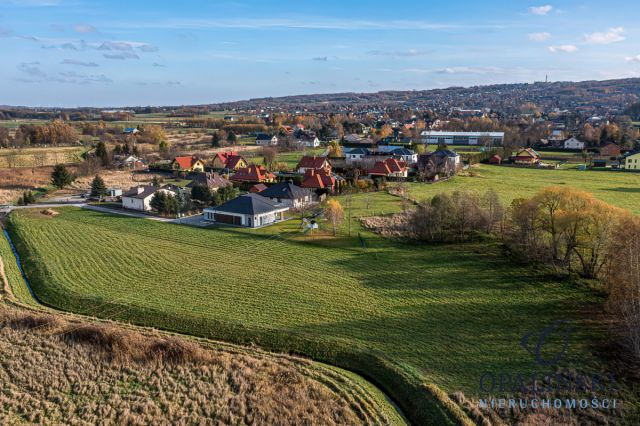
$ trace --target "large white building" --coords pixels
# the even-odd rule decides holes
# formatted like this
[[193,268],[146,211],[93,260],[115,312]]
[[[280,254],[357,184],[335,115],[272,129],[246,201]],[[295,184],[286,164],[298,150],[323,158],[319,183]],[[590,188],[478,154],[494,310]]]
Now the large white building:
[[483,146],[488,145],[495,146],[499,146],[503,145],[505,132],[461,132],[439,131],[426,130],[421,133],[422,143],[436,145],[440,144],[455,145],[478,145]]

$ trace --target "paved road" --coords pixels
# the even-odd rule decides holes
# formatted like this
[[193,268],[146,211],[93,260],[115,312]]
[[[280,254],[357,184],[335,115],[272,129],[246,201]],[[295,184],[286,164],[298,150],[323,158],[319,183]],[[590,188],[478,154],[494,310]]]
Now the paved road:
[[0,213],[8,213],[14,210],[31,209],[39,209],[56,208],[72,206],[95,211],[112,214],[147,219],[167,223],[174,223],[197,227],[204,227],[211,226],[211,223],[203,220],[203,215],[196,215],[179,219],[159,217],[137,212],[98,206],[88,204],[85,202],[60,202],[56,203],[46,203],[34,204],[23,206],[0,206]]

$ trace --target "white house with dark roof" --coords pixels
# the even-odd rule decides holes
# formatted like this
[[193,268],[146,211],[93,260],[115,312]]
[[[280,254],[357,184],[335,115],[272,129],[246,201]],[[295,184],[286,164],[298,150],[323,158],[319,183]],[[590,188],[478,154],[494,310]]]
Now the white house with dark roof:
[[253,193],[249,193],[226,202],[216,207],[208,208],[203,211],[203,216],[205,221],[213,222],[222,224],[254,228],[266,226],[284,220],[284,213],[289,210],[289,207],[258,194]]
[[158,192],[163,192],[169,195],[175,196],[177,194],[170,189],[153,186],[137,186],[122,194],[122,207],[126,209],[141,211],[146,212],[151,210],[150,203],[154,195]]
[[272,136],[268,134],[264,133],[258,133],[256,136],[256,142],[255,140],[256,145],[267,146],[275,146],[278,144],[278,140],[277,136],[274,135]]

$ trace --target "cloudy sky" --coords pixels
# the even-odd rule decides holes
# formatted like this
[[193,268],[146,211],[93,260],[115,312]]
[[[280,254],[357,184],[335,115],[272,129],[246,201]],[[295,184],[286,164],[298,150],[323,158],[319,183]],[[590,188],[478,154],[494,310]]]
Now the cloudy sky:
[[533,2],[513,0],[483,2],[463,0],[453,1],[303,0],[165,1],[0,0],[0,104],[39,106],[110,106],[194,104],[293,94],[400,89],[424,89],[464,85],[538,81],[549,75],[550,80],[577,80],[640,77],[640,13],[635,0]]

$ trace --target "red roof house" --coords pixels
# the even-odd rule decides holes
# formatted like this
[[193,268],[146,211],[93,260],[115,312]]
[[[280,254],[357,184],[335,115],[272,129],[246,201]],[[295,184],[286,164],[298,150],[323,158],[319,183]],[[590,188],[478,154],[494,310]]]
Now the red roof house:
[[312,169],[321,169],[330,174],[332,170],[332,167],[326,157],[314,156],[303,156],[302,158],[296,167],[299,173],[304,174],[307,170]]
[[531,148],[527,148],[520,151],[512,158],[515,164],[520,164],[529,165],[538,164],[540,161],[540,156],[536,151]]
[[259,193],[267,189],[268,187],[265,185],[261,183],[259,183],[254,185],[249,189],[250,194],[251,193]]
[[607,144],[601,147],[600,150],[600,155],[603,157],[617,157],[621,155],[621,150],[619,146],[617,144],[613,143],[607,143]]
[[195,156],[183,156],[179,157],[176,157],[172,165],[172,169],[179,171],[184,171],[188,172],[195,171],[204,172],[205,168],[205,164]]
[[247,163],[242,156],[235,152],[218,152],[214,157],[212,163],[212,167],[215,169],[237,169],[243,167],[247,167],[248,163]]
[[301,187],[311,189],[325,189],[330,191],[334,190],[336,181],[333,176],[322,169],[308,169],[305,173]]
[[271,182],[275,181],[275,175],[268,171],[264,166],[251,164],[247,167],[237,169],[235,174],[231,178],[232,181],[243,182]]
[[378,161],[374,164],[373,168],[368,171],[368,174],[372,176],[397,177],[407,177],[408,173],[408,167],[405,162],[399,161],[393,158],[389,158],[383,161]]

